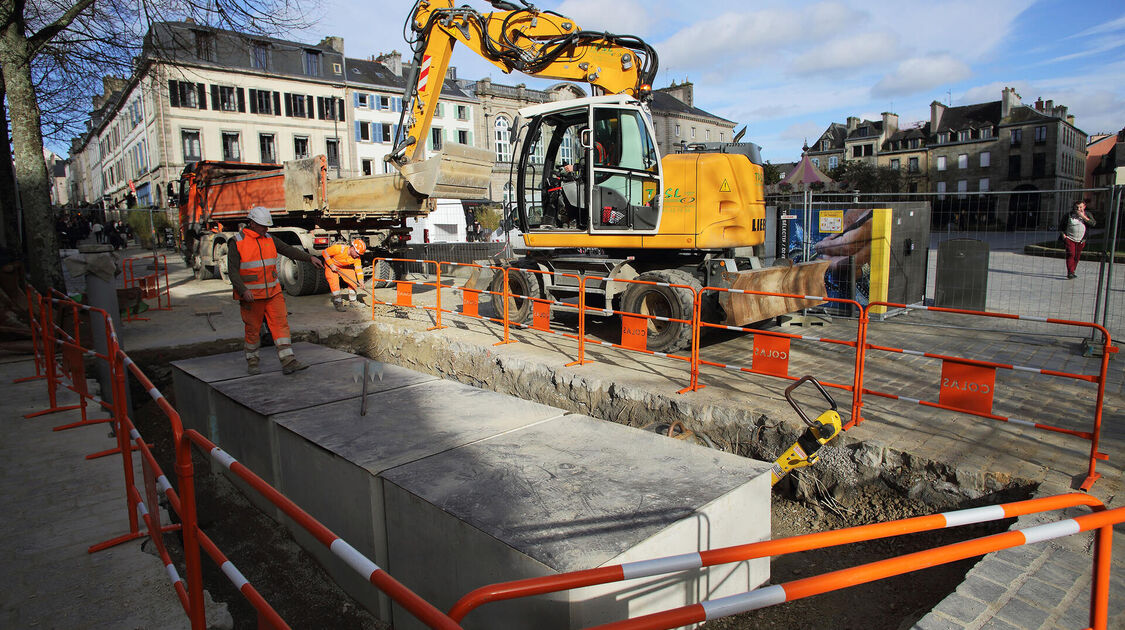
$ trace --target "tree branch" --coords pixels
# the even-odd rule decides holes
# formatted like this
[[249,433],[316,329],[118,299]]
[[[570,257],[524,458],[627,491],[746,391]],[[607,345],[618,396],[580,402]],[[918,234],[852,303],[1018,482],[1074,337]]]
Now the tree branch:
[[96,2],[96,0],[80,0],[61,16],[52,23],[44,27],[28,39],[29,56],[34,56],[39,50],[44,45],[62,31],[66,29],[80,14]]

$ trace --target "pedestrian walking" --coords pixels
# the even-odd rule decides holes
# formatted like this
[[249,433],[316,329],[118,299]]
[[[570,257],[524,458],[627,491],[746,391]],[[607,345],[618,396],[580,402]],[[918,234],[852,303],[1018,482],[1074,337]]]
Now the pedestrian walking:
[[267,208],[257,206],[248,211],[249,224],[240,231],[234,240],[235,247],[228,247],[228,275],[231,281],[234,299],[239,301],[242,319],[245,327],[245,353],[248,375],[260,374],[259,351],[261,335],[261,323],[264,318],[271,332],[284,374],[288,375],[305,368],[295,357],[292,348],[285,304],[277,272],[278,254],[294,260],[309,262],[318,267],[323,267],[323,260],[267,235],[273,221]]
[[331,292],[333,304],[336,310],[342,312],[346,310],[343,304],[343,296],[344,292],[341,288],[341,278],[348,286],[347,290],[349,305],[354,306],[358,305],[356,289],[362,288],[364,280],[361,258],[366,251],[366,243],[360,239],[355,239],[349,244],[340,243],[330,246],[323,253],[325,264],[325,273]]
[[104,242],[104,238],[103,233],[104,226],[100,222],[95,220],[91,226],[91,231],[95,237],[95,241],[100,244]]
[[1087,203],[1085,199],[1074,203],[1073,208],[1064,219],[1061,226],[1061,236],[1066,252],[1065,260],[1067,275],[1067,279],[1073,279],[1077,277],[1076,268],[1087,239],[1088,228],[1095,226],[1095,220],[1086,211]]

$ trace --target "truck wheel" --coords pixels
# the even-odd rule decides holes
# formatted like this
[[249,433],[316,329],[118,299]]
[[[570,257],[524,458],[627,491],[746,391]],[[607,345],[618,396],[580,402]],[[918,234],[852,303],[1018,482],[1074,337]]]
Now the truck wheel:
[[[631,313],[691,321],[693,316],[694,294],[685,289],[662,286],[639,284],[631,284],[621,297],[621,311]],[[690,346],[692,334],[691,325],[682,323],[647,319],[647,349],[658,352],[673,352]],[[702,286],[691,275],[679,270],[660,270],[646,272],[639,275],[637,280],[690,286],[697,290]]]
[[[523,323],[530,320],[533,312],[533,300],[541,297],[540,287],[535,275],[524,271],[516,267],[510,267],[508,273],[509,309],[508,315],[509,321],[516,323]],[[497,317],[503,318],[504,313],[503,280],[504,276],[503,272],[496,271],[489,285],[491,306]]]
[[372,289],[386,288],[394,286],[396,278],[396,274],[392,265],[387,260],[378,260],[373,262],[372,277]]
[[317,275],[323,277],[324,273],[310,263],[295,261],[282,256],[278,269],[279,279],[285,292],[290,295],[295,296],[315,294],[318,287]]
[[228,273],[228,247],[225,243],[217,246],[214,253],[214,259],[216,261],[218,275],[225,283],[230,284],[230,281]]

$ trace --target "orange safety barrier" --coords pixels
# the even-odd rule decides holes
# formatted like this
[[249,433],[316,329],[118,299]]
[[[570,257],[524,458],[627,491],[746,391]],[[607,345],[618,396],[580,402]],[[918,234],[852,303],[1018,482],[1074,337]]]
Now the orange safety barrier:
[[1024,544],[1039,542],[1098,528],[1094,555],[1090,618],[1091,628],[1104,629],[1107,622],[1112,526],[1125,521],[1125,507],[1106,511],[1100,500],[1085,494],[1074,493],[1054,496],[784,538],[510,582],[481,587],[463,596],[448,613],[457,622],[483,604],[683,571],[696,571],[702,568],[901,535],[991,521],[1085,505],[1095,509],[1093,514],[949,545],[774,586],[768,586],[744,593],[596,627],[635,630],[662,630],[702,622],[814,595]]
[[[800,377],[789,375],[790,341],[795,340],[835,344],[854,348],[853,376],[851,384],[836,383],[825,380],[819,380],[823,385],[852,392],[851,418],[859,418],[861,397],[859,393],[863,374],[862,347],[866,336],[867,314],[862,305],[853,300],[836,298],[714,287],[701,288],[697,302],[695,318],[698,328],[692,351],[692,382],[688,389],[693,392],[705,386],[699,383],[699,366],[704,365],[730,370],[776,377],[796,381]],[[841,304],[851,306],[860,315],[857,326],[856,341],[850,341],[810,335],[802,335],[705,322],[701,317],[702,294],[709,291],[713,292],[789,298]],[[703,328],[726,330],[749,333],[753,336],[753,352],[750,367],[701,360],[699,342]],[[850,428],[850,422],[844,428]]]
[[[166,254],[153,254],[149,256],[129,258],[123,261],[123,280],[124,288],[136,288],[140,290],[142,299],[156,299],[157,305],[149,310],[171,310],[172,306],[170,294],[170,285],[168,277],[168,268]],[[149,261],[150,259],[153,265],[153,273],[137,277],[134,264],[138,261]],[[131,313],[124,321],[148,320]],[[163,269],[163,283],[161,283],[161,273]]]
[[[1101,476],[1096,470],[1096,461],[1108,459],[1107,455],[1098,451],[1105,390],[1110,355],[1118,350],[1113,346],[1108,330],[1097,324],[1068,320],[931,306],[909,305],[886,302],[870,302],[864,310],[864,315],[868,317],[870,309],[880,307],[902,308],[1010,320],[1022,320],[1095,329],[1103,335],[1104,343],[1100,373],[1096,375],[1086,375],[1035,367],[945,355],[936,353],[877,345],[864,342],[861,360],[866,363],[866,350],[874,350],[932,358],[942,362],[938,401],[934,402],[862,387],[859,398],[866,394],[927,406],[1078,437],[1091,443],[1088,473],[1080,488],[1087,491]],[[995,374],[998,369],[1035,373],[1097,384],[1097,395],[1092,429],[1088,431],[1080,431],[993,413],[993,398],[995,390]],[[862,422],[861,416],[855,414],[849,426]]]
[[38,324],[42,317],[36,315],[36,306],[41,306],[40,302],[37,297],[33,297],[31,286],[29,282],[25,287],[25,295],[27,303],[29,329],[32,337],[33,357],[35,369],[35,375],[14,379],[12,383],[19,383],[46,378],[46,374],[44,369],[45,363],[41,349],[40,328]]

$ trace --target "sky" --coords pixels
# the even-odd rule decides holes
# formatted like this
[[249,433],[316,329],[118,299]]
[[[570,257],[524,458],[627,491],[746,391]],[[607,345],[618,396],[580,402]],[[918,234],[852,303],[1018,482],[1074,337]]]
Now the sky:
[[[638,35],[658,51],[660,68],[654,88],[686,80],[694,84],[695,106],[749,128],[745,138],[762,146],[764,158],[776,163],[799,160],[803,142],[813,143],[831,122],[844,123],[849,115],[878,121],[882,112],[898,113],[901,127],[929,119],[930,103],[935,100],[955,106],[999,100],[1004,86],[1014,87],[1026,105],[1041,97],[1069,107],[1079,129],[1089,134],[1120,131],[1125,125],[1125,5],[1118,1],[946,0],[738,1],[726,0],[541,0],[535,6],[571,17],[581,29]],[[293,38],[314,43],[327,34],[344,37],[346,55],[359,58],[396,50],[410,56],[401,32],[413,0],[321,0],[320,20],[313,28]],[[548,85],[520,74],[506,75],[468,49],[454,49],[453,63],[460,79],[490,76],[495,83]],[[456,0],[485,13],[494,10],[485,0]]]

